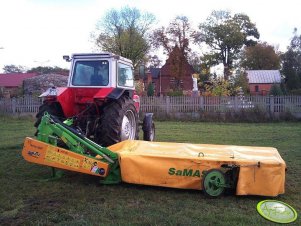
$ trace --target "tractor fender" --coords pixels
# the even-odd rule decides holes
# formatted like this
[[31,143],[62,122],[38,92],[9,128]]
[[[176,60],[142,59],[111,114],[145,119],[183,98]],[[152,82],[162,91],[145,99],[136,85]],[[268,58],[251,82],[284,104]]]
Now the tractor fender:
[[107,97],[107,98],[114,99],[119,99],[125,92],[126,90],[128,93],[129,97],[131,97],[132,99],[133,91],[129,90],[127,90],[119,88],[116,88],[112,90],[113,91],[109,93]]
[[74,93],[71,88],[67,87],[50,87],[43,93],[38,97],[43,98],[43,102],[44,104],[53,105],[57,105],[63,113],[65,117],[70,117],[74,115],[75,115],[74,98]]

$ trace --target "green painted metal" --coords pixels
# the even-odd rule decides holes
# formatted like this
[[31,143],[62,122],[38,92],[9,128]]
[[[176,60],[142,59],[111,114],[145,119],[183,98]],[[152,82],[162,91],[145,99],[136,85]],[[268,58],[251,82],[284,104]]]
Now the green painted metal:
[[74,129],[70,127],[71,123],[70,120],[65,123],[69,124],[67,125],[61,122],[56,118],[52,116],[47,113],[45,113],[38,128],[38,133],[37,138],[41,141],[53,145],[58,146],[59,142],[63,142],[67,146],[69,150],[87,157],[95,157],[97,154],[104,158],[101,160],[108,163],[110,170],[108,176],[101,181],[101,183],[106,184],[115,184],[121,182],[121,176],[119,164],[118,159],[118,155],[106,148],[101,146],[90,140],[84,136]]
[[74,121],[72,117],[71,119],[67,119],[63,121],[63,123],[69,126],[71,126],[72,125]]
[[54,167],[51,168],[52,172],[52,180],[54,180],[62,178],[64,174],[64,171],[59,169],[53,168]]
[[207,171],[203,180],[203,189],[206,194],[210,196],[215,197],[220,196],[224,191],[227,186],[226,184],[226,180],[224,174],[224,173],[219,170],[218,170],[215,169]]

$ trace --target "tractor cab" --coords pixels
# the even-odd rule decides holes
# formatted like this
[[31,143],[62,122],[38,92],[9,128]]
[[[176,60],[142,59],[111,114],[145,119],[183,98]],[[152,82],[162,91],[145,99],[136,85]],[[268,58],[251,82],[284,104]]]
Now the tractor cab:
[[67,56],[63,56],[67,61],[71,61],[70,75],[68,81],[68,87],[94,87],[98,88],[101,87],[106,88],[110,87],[130,90],[134,90],[134,79],[132,62],[125,58],[109,53],[101,53],[99,54],[73,54],[71,59]]

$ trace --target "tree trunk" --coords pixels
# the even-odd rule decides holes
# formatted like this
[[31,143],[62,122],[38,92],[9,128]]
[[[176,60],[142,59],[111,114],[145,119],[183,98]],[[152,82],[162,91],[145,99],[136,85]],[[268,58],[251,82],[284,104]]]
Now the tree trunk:
[[224,79],[227,80],[229,79],[230,75],[230,70],[229,66],[225,63],[224,64]]

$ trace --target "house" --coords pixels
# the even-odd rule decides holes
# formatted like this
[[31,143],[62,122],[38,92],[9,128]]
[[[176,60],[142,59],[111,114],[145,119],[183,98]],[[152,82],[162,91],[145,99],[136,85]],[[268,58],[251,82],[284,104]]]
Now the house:
[[6,97],[14,96],[18,95],[23,85],[23,81],[26,79],[34,77],[38,74],[36,73],[11,73],[7,74],[0,74],[0,95],[2,96],[5,94]]
[[248,70],[246,71],[249,84],[249,88],[251,96],[252,95],[268,95],[273,84],[279,84],[280,86],[281,80],[280,70]]
[[153,95],[158,96],[160,95],[160,76],[161,68],[150,68],[146,73],[145,77],[144,78],[144,86],[146,91],[148,86],[151,83],[153,83],[155,94]]
[[146,88],[151,81],[154,85],[155,91],[155,96],[163,95],[167,95],[171,91],[175,91],[179,90],[186,91],[191,91],[193,88],[193,83],[192,76],[195,72],[192,66],[190,65],[185,57],[181,55],[180,49],[176,46],[170,54],[168,59],[167,59],[165,64],[160,68],[151,68],[144,79],[145,86]]

